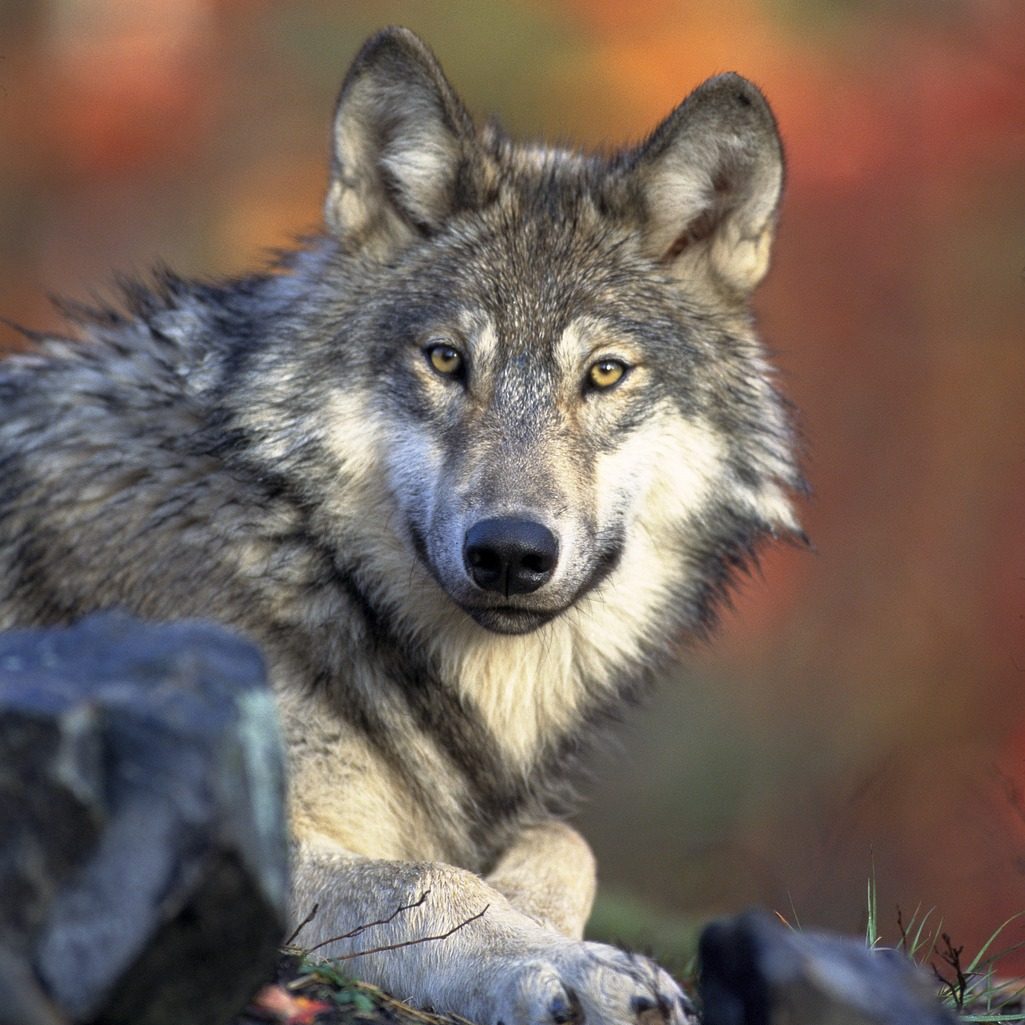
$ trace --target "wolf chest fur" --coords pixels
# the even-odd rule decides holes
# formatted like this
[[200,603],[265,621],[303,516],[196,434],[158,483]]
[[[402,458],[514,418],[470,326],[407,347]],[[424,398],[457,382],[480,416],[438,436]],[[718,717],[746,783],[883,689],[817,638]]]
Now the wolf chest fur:
[[789,419],[754,331],[748,300],[766,271],[783,178],[775,120],[758,89],[732,73],[704,82],[639,145],[606,156],[514,143],[493,126],[478,130],[424,43],[403,29],[372,37],[351,66],[336,107],[324,230],[265,273],[212,285],[160,273],[152,285],[128,285],[120,309],[66,308],[79,339],[35,336],[35,351],[0,362],[0,627],[68,622],[98,608],[121,607],[150,618],[212,617],[257,641],[266,653],[290,746],[295,916],[320,907],[301,938],[313,944],[431,893],[427,900],[374,934],[377,946],[435,932],[489,908],[440,950],[426,943],[360,959],[357,970],[402,996],[487,1023],[610,1022],[682,1018],[686,1009],[675,983],[650,961],[579,939],[593,898],[594,870],[585,842],[559,819],[569,805],[571,768],[594,732],[673,660],[682,639],[705,631],[729,582],[764,537],[800,535],[788,495],[800,486]]

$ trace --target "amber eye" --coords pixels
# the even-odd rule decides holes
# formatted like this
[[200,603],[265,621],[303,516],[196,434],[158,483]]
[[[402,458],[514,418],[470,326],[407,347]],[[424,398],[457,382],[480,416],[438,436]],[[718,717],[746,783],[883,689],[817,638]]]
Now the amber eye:
[[620,360],[611,358],[601,360],[592,365],[588,372],[587,384],[591,388],[597,390],[607,390],[618,384],[626,375],[628,368],[626,364]]
[[463,358],[457,350],[445,344],[436,344],[426,348],[426,354],[432,368],[441,375],[456,377],[460,376],[463,370]]

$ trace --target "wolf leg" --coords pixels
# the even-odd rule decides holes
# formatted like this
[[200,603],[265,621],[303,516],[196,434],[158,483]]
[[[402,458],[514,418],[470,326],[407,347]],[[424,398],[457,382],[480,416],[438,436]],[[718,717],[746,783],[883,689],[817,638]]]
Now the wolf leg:
[[525,828],[504,853],[486,879],[488,884],[509,899],[513,907],[539,922],[570,938],[580,939],[592,907],[596,886],[595,860],[587,843],[581,835],[565,823],[554,821]]
[[354,974],[416,1004],[459,1014],[481,1025],[684,1025],[688,1004],[675,982],[653,962],[602,944],[579,942],[538,923],[475,874],[449,865],[361,859],[323,842],[311,846],[300,843],[294,868],[294,913],[298,921],[317,903],[317,913],[296,941],[308,948],[367,926],[355,935],[331,941],[316,951],[326,958],[344,958]]

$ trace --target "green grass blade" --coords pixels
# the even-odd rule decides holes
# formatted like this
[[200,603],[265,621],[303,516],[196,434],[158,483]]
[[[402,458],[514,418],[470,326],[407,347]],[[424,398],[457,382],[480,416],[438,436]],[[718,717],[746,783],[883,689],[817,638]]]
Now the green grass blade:
[[983,1014],[965,1014],[959,1015],[961,1021],[968,1022],[983,1023],[983,1025],[990,1025],[990,1023],[1015,1022],[1025,1022],[1025,1012],[1020,1013],[1006,1015],[982,1013]]
[[[967,973],[975,971],[991,946],[1000,935],[1011,923],[1025,915],[1025,911],[1019,911],[1010,917],[994,931],[975,956],[966,969]],[[1018,944],[1001,953],[1003,954],[1015,949]],[[995,959],[1002,955],[993,955]]]
[[[936,910],[934,906],[924,915],[916,930],[914,939],[912,943],[910,953],[912,957],[916,957],[917,953],[925,943],[931,948],[937,934],[938,929],[931,932],[927,939],[923,939],[925,928],[930,918]],[[942,928],[942,920],[941,920],[938,928]]]
[[870,949],[876,947],[879,941],[877,910],[877,894],[874,862],[868,879],[867,888],[867,912],[866,935],[866,944]]
[[802,928],[792,894],[788,889],[787,894],[793,919],[794,927],[800,932]]

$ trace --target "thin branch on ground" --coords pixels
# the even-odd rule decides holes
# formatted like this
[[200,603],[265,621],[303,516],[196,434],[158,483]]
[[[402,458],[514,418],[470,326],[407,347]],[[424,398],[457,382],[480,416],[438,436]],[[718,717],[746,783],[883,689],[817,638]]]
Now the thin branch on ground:
[[481,911],[459,923],[444,933],[436,934],[367,949],[333,957],[329,960],[336,961],[342,961],[349,960],[363,956],[412,946],[424,943],[444,940],[471,923],[482,918],[491,907],[488,903]]
[[954,948],[947,933],[942,933],[941,937],[945,946],[942,951],[934,947],[934,950],[940,957],[954,972],[953,980],[949,979],[940,972],[933,963],[931,967],[938,981],[948,990],[957,1010],[963,1010],[966,991],[968,987],[968,979],[961,964],[961,955],[963,951],[963,946]]
[[390,924],[399,914],[416,908],[422,905],[426,900],[431,891],[429,889],[424,891],[416,901],[398,907],[387,917],[360,925],[348,932],[327,939],[305,950],[306,955],[318,949],[331,943],[353,938],[373,927]]
[[295,929],[285,941],[283,946],[287,947],[291,946],[293,942],[305,926],[309,924],[315,917],[319,909],[319,903],[314,903],[310,911],[304,919],[299,923]]

